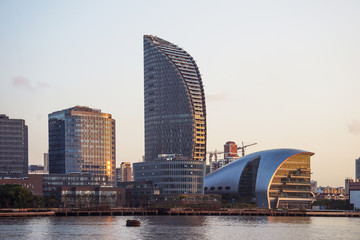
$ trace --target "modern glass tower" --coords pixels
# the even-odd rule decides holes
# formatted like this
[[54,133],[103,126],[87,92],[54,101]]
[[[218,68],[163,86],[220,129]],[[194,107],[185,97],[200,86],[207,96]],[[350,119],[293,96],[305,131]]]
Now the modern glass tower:
[[205,171],[206,145],[206,112],[204,91],[200,73],[194,59],[184,50],[173,44],[155,36],[144,35],[144,105],[145,127],[145,162],[134,163],[134,181],[151,181],[154,187],[160,189],[160,194],[168,195],[189,194],[204,194],[203,190]]
[[157,158],[159,154],[180,154],[193,160],[205,160],[206,156],[206,112],[204,91],[201,76],[194,60],[186,51],[171,43],[155,36],[144,35],[144,101],[145,129],[145,161],[153,161]]
[[48,118],[49,124],[49,173],[67,174],[74,172],[87,172],[98,177],[108,179],[109,182],[114,182],[116,177],[115,172],[115,120],[111,118],[111,114],[103,113],[99,110],[81,106],[75,106],[75,107],[51,113]]
[[0,178],[20,178],[28,176],[28,128],[25,124],[25,120],[19,119],[9,119],[9,117],[3,114],[0,114]]

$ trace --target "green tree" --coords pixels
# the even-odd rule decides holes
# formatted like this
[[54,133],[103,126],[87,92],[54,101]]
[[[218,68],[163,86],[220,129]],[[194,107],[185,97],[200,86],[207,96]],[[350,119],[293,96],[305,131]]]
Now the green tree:
[[3,208],[21,208],[32,207],[34,203],[34,197],[31,191],[26,188],[22,187],[21,185],[11,184],[6,184],[4,185],[0,185],[0,207]]

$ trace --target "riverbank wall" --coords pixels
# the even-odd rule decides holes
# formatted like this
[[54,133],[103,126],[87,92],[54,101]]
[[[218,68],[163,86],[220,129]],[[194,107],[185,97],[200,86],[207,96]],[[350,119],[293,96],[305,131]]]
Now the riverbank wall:
[[319,211],[303,210],[279,210],[257,209],[230,209],[208,210],[183,209],[179,208],[159,209],[129,208],[113,208],[104,210],[88,209],[65,209],[59,208],[57,209],[43,209],[39,210],[33,209],[9,209],[5,211],[4,210],[0,211],[0,217],[27,217],[50,216],[139,216],[156,215],[179,216],[287,216],[310,217],[360,217],[360,212],[348,211],[339,211],[323,210]]

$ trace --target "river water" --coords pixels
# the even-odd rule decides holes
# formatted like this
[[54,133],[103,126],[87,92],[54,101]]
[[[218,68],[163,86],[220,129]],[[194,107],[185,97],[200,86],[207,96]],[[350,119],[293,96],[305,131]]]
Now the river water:
[[[231,216],[89,216],[81,217],[44,217],[22,218],[0,218],[0,239],[34,239],[38,240],[63,239],[140,239],[161,240],[184,239],[221,239],[225,240],[236,239],[275,239],[282,240],[339,239],[360,239],[360,218],[326,217],[273,217]],[[126,219],[136,219],[141,221],[141,227],[125,227]]]

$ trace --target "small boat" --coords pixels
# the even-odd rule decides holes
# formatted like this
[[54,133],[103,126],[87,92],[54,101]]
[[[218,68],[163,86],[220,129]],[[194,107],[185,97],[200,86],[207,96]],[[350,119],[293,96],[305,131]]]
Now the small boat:
[[140,227],[141,224],[140,221],[136,220],[128,220],[130,219],[126,220],[126,226]]

